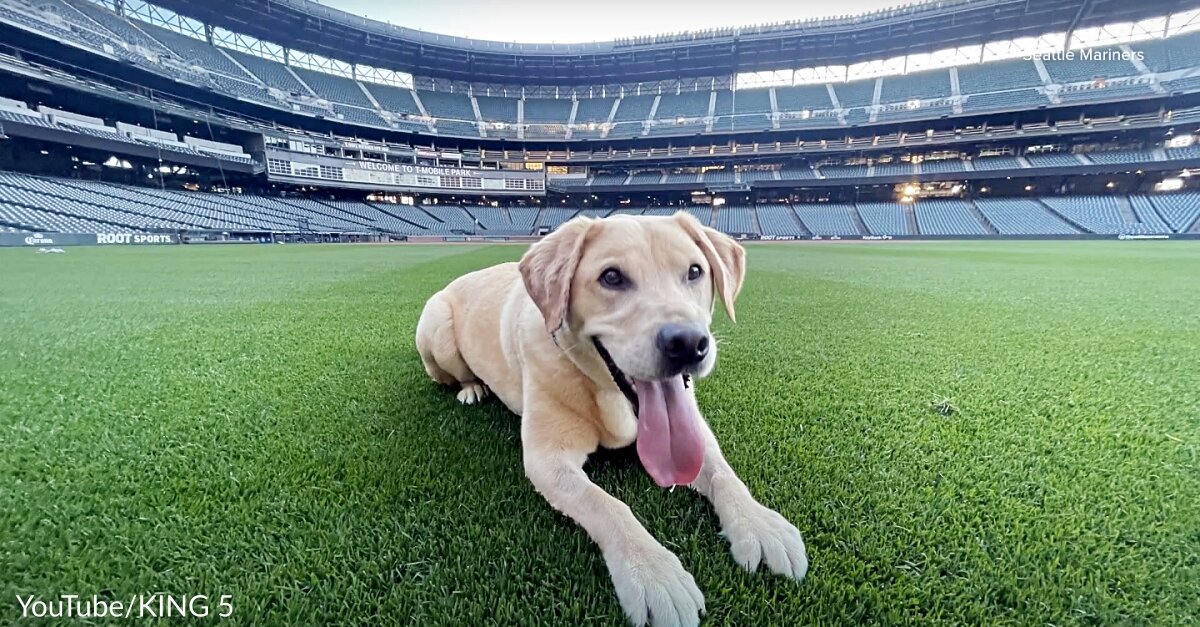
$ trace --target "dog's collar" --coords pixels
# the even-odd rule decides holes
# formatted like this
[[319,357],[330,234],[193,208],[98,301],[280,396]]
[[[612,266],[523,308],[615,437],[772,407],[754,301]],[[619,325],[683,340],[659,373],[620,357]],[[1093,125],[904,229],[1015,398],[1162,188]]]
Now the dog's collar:
[[638,396],[632,386],[631,381],[616,365],[611,356],[601,343],[598,338],[592,336],[592,341],[597,351],[608,370],[614,382],[630,403],[635,416],[638,414],[639,408]]

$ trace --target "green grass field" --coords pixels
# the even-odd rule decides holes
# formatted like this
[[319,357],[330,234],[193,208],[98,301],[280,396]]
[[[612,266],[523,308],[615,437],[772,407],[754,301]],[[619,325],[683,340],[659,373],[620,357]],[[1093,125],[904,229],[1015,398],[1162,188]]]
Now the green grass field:
[[[550,509],[522,476],[517,419],[496,403],[464,408],[427,380],[413,347],[413,329],[424,299],[460,273],[520,256],[515,246],[258,246],[250,247],[75,248],[60,257],[0,249],[0,625],[18,622],[17,594],[231,594],[238,624],[622,625],[623,620],[599,552],[580,529]],[[806,536],[812,567],[804,583],[744,573],[732,561],[708,504],[689,490],[658,490],[628,451],[601,454],[588,465],[594,481],[628,504],[655,537],[676,553],[706,593],[709,625],[878,624],[1196,624],[1200,609],[1200,246],[1182,242],[753,245],[736,327],[721,320],[722,351],[716,373],[698,386],[701,405],[735,467],[759,499],[792,520]]]

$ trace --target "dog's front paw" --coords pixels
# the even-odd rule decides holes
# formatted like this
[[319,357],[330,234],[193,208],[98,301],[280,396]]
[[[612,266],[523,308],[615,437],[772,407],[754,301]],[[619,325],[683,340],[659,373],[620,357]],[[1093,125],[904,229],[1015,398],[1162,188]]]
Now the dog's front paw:
[[756,503],[724,527],[722,534],[730,541],[733,558],[743,567],[751,572],[755,571],[763,561],[772,572],[800,580],[804,578],[809,567],[805,544],[798,529],[778,513]]
[[489,392],[488,388],[481,382],[475,381],[461,384],[461,389],[456,396],[460,403],[470,405],[482,402],[487,396]]
[[674,554],[655,542],[650,542],[630,550],[614,553],[608,561],[610,572],[622,609],[632,624],[639,626],[649,624],[655,627],[696,626],[704,609],[704,598],[693,578]]

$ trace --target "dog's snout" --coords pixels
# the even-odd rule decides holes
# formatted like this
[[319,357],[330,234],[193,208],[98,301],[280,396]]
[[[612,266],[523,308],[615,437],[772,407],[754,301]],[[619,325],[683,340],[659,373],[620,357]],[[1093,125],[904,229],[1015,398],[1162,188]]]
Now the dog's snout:
[[659,330],[657,336],[657,344],[664,357],[667,364],[672,373],[678,373],[691,366],[698,364],[704,360],[708,353],[709,347],[709,336],[705,330],[692,325],[672,323],[662,326]]

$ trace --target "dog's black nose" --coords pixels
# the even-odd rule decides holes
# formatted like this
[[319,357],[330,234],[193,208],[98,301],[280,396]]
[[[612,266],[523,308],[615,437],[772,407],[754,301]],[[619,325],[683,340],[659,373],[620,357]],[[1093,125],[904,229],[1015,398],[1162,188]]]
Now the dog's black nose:
[[657,344],[665,359],[666,363],[672,374],[681,372],[688,367],[698,364],[706,357],[709,347],[709,339],[708,334],[705,330],[692,325],[674,323],[664,325],[659,329],[656,340]]

